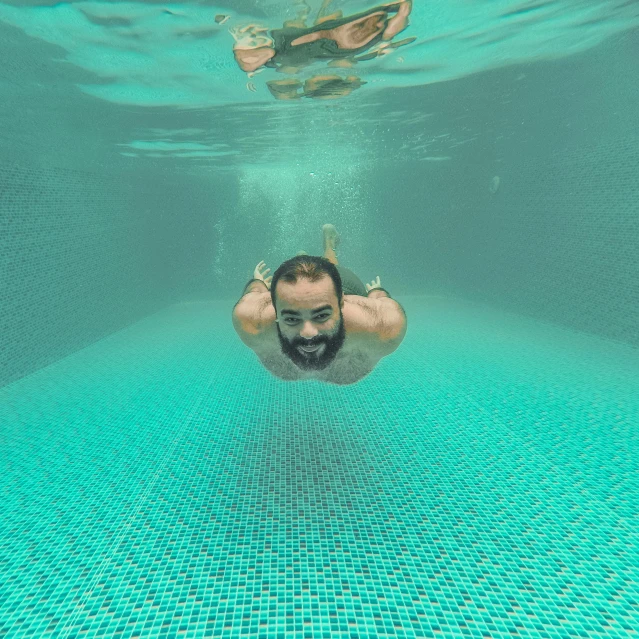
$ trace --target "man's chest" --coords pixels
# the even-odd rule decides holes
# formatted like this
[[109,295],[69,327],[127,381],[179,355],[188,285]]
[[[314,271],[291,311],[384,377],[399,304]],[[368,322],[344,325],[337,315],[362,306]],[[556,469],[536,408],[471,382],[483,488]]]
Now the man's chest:
[[277,338],[274,343],[255,351],[265,368],[278,378],[291,381],[313,379],[341,385],[355,383],[370,373],[380,358],[367,351],[367,345],[358,340],[347,340],[331,364],[322,370],[314,371],[306,371],[301,369],[290,360],[282,351]]

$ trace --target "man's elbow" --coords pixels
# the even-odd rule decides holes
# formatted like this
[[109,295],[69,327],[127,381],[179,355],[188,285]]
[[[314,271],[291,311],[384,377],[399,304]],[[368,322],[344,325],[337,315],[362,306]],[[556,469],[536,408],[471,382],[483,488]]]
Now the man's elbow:
[[256,335],[270,326],[275,321],[275,310],[272,305],[271,300],[270,293],[251,293],[244,296],[233,309],[233,319],[234,325],[246,333]]
[[255,321],[247,314],[242,312],[242,309],[238,310],[234,308],[232,319],[233,317],[233,325],[236,331],[241,338],[244,338],[247,334],[254,335],[258,333],[257,327]]
[[406,316],[402,308],[398,303],[386,311],[382,324],[382,329],[380,333],[381,340],[385,342],[391,342],[398,346],[405,336],[407,329],[407,321]]

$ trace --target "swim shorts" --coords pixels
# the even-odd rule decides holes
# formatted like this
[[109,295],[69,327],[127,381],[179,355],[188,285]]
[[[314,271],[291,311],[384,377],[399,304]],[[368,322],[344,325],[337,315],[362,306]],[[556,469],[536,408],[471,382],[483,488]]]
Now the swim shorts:
[[359,278],[353,271],[340,265],[335,265],[340,275],[342,281],[343,295],[358,295],[366,297],[367,293],[364,283]]

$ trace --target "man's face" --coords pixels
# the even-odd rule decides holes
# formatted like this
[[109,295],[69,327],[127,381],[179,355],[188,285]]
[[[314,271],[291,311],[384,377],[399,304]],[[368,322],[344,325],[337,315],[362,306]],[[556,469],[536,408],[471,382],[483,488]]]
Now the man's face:
[[295,284],[281,281],[277,282],[276,307],[278,320],[277,329],[282,351],[300,368],[306,370],[321,370],[326,368],[335,358],[345,339],[345,329],[341,310],[343,306],[343,298],[339,304],[332,279],[328,275],[318,281],[313,283],[301,278]]

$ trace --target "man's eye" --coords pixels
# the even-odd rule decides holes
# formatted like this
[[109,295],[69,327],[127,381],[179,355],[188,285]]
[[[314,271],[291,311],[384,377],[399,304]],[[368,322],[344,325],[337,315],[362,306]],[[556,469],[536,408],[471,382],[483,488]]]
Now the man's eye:
[[[316,320],[321,320],[321,321],[325,320],[329,317],[329,313],[324,313],[315,317]],[[289,324],[294,323],[295,323],[299,320],[297,318],[287,317],[289,318],[285,318],[285,322]]]

